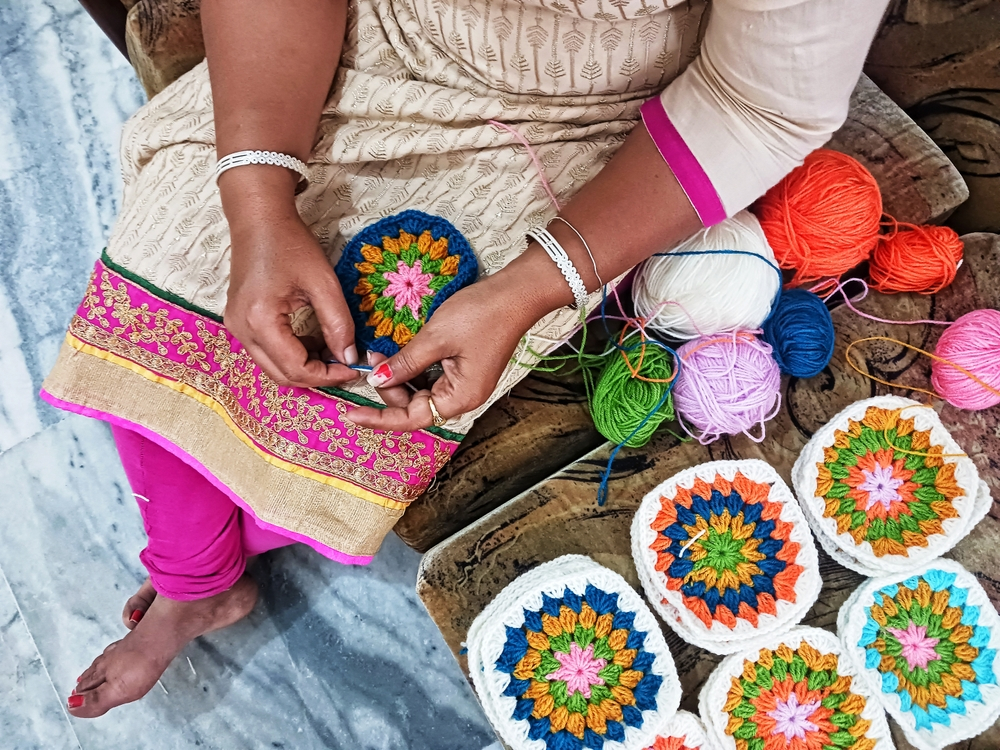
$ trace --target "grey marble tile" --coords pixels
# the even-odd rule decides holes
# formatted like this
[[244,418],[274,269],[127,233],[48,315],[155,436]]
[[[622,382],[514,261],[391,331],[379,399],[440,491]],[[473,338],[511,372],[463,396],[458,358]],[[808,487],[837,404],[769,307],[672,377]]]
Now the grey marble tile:
[[7,750],[29,750],[33,748],[50,748],[56,750],[79,748],[79,742],[49,678],[43,661],[33,641],[6,580],[0,572],[0,746]]
[[[142,700],[94,721],[72,720],[72,726],[85,750],[124,747],[137,750],[199,747],[227,749],[259,747],[442,750],[482,748],[494,739],[468,685],[414,593],[418,556],[392,536],[369,568],[345,568],[297,545],[260,557],[253,571],[262,588],[261,603],[246,621],[192,643],[165,673],[161,685]],[[62,701],[92,657],[125,633],[119,618],[124,601],[144,577],[137,555],[144,541],[139,515],[129,493],[106,425],[70,415],[0,455],[0,565]],[[31,720],[48,732],[58,713],[50,711]]]
[[0,376],[5,384],[0,402],[0,451],[61,418],[59,412],[23,394],[36,392],[55,356],[70,315],[79,302],[91,265],[102,247],[116,212],[121,187],[117,154],[121,124],[144,100],[131,68],[75,0],[4,0],[0,5],[0,324]]

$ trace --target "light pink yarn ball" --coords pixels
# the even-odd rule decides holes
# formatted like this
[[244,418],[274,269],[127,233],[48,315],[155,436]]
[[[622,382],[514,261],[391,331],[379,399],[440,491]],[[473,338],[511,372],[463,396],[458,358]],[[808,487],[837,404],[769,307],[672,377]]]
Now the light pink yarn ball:
[[[723,435],[746,434],[758,443],[764,437],[764,423],[776,415],[780,407],[781,373],[768,344],[748,332],[737,332],[732,334],[702,337],[689,341],[677,350],[681,368],[673,394],[674,404],[683,421],[697,427],[699,443],[706,444]],[[760,424],[760,436],[754,436],[750,430]]]
[[1000,311],[992,309],[981,309],[963,315],[947,328],[940,338],[934,352],[937,356],[949,361],[970,372],[995,390],[990,390],[947,363],[933,360],[931,382],[935,391],[956,408],[971,410],[982,410],[1000,403],[1000,396],[994,391],[1000,391]]

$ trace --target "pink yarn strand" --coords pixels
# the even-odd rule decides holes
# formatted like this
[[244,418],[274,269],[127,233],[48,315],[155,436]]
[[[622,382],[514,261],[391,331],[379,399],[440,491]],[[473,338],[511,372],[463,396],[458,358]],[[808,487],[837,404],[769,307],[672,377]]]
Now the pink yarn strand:
[[558,212],[561,207],[555,195],[547,178],[543,167],[534,150],[528,141],[516,130],[507,124],[490,119],[487,123],[510,133],[524,146],[538,173],[541,183],[551,202]]
[[[853,278],[840,281],[832,278],[821,282],[812,287],[809,291],[816,293],[825,301],[839,292],[843,298],[846,306],[859,316],[873,321],[887,324],[912,325],[925,324],[950,326],[953,321],[941,321],[928,319],[904,321],[885,319],[866,313],[857,309],[851,302],[859,302],[867,297],[870,288],[865,280],[860,278]],[[852,299],[844,290],[845,285],[852,282],[860,283],[863,287],[863,291]],[[829,292],[823,293],[829,288]]]

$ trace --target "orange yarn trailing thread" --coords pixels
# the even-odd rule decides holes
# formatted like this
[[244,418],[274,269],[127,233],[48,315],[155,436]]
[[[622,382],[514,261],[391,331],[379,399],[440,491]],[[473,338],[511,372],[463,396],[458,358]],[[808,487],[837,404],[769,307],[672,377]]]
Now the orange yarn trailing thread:
[[929,294],[937,293],[953,281],[963,254],[964,246],[958,234],[950,228],[941,226],[922,226],[899,222],[890,218],[891,233],[879,237],[870,259],[871,287],[882,293],[911,292]]
[[877,242],[883,210],[881,194],[874,178],[856,159],[832,150],[820,149],[808,155],[803,163],[765,194],[752,208],[762,227],[780,267],[795,270],[794,285],[842,274],[868,258]]
[[829,277],[838,277],[869,258],[872,287],[883,293],[910,292],[930,294],[938,292],[953,281],[964,247],[957,233],[947,227],[914,225],[898,222],[890,216],[883,225],[883,205],[877,182],[861,163],[849,156],[827,149],[818,149],[752,206],[781,268],[795,270],[792,286]]
[[931,359],[949,366],[957,370],[990,392],[1000,397],[1000,391],[984,381],[976,375],[965,368],[947,359],[915,346],[890,337],[880,336],[870,336],[852,341],[848,346],[845,352],[845,358],[847,362],[856,372],[869,379],[892,388],[901,388],[922,393],[943,400],[947,400],[941,395],[931,390],[924,389],[916,386],[912,386],[895,383],[878,378],[862,370],[850,356],[851,350],[855,345],[871,341],[885,341],[899,345],[926,356]]

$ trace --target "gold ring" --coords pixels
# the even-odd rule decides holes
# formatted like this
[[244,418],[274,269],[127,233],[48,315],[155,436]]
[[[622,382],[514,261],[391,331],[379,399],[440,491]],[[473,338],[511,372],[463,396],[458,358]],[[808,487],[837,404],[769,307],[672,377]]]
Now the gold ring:
[[448,421],[439,413],[432,399],[429,395],[428,400],[428,405],[432,414],[432,424],[436,427],[441,427]]

